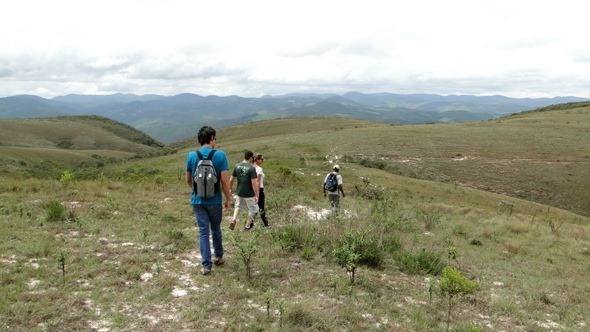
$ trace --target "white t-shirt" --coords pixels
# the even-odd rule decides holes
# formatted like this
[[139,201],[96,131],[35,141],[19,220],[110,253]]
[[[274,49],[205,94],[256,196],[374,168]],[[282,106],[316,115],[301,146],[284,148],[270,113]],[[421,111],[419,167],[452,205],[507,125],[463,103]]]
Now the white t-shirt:
[[259,165],[254,165],[254,166],[256,170],[257,176],[260,176],[260,182],[259,186],[260,188],[264,188],[264,181],[265,175],[263,171],[262,167],[258,166]]

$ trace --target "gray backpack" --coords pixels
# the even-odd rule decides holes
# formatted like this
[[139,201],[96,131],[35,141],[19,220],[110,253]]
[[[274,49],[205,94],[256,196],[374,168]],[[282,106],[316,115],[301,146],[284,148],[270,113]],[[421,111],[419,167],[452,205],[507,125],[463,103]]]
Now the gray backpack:
[[215,169],[213,165],[212,158],[216,150],[211,150],[206,159],[202,155],[200,151],[196,151],[199,161],[193,174],[193,189],[197,196],[206,199],[214,197],[219,189],[218,177]]

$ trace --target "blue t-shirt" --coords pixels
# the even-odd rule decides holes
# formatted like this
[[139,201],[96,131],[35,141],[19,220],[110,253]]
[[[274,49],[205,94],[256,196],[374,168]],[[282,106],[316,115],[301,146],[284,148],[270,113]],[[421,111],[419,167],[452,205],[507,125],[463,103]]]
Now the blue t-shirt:
[[[219,178],[219,190],[214,197],[207,199],[202,198],[196,195],[196,193],[192,189],[191,198],[191,204],[196,205],[202,204],[207,205],[218,204],[222,204],[222,199],[221,172],[229,169],[227,157],[224,151],[220,150],[216,150],[212,160],[214,166]],[[196,151],[192,151],[187,155],[186,164],[186,172],[193,174],[199,160]],[[204,158],[208,156],[212,149],[211,147],[203,146],[199,150]]]

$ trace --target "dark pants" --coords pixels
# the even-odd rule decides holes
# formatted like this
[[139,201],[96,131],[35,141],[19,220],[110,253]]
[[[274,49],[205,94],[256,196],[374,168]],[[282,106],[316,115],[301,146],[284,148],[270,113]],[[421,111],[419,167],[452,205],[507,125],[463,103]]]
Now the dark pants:
[[268,226],[268,220],[266,215],[265,204],[265,199],[264,188],[260,188],[259,193],[258,205],[259,207],[259,212],[264,225],[264,226]]
[[339,208],[340,195],[338,194],[328,194],[328,199],[330,203],[332,211],[337,211]]

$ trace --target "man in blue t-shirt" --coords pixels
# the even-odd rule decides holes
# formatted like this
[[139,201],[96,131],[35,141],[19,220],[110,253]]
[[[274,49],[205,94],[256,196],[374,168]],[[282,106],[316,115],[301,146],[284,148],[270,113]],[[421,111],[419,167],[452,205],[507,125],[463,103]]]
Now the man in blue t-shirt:
[[[221,192],[218,188],[214,197],[206,199],[198,196],[193,189],[193,174],[199,161],[196,151],[192,151],[188,153],[186,160],[186,169],[185,178],[187,183],[192,190],[191,197],[191,203],[199,232],[199,243],[202,262],[201,274],[206,275],[211,273],[213,264],[219,266],[224,264],[221,226],[222,216],[222,196]],[[228,169],[229,169],[227,157],[224,151],[216,150],[213,156],[212,161],[222,187],[225,197],[224,208],[228,209],[231,205],[232,196],[230,194],[230,189],[228,179]],[[204,159],[208,156],[214,148],[216,143],[216,130],[208,126],[203,126],[199,131],[197,136],[201,147],[199,150]],[[211,233],[214,250],[214,256],[211,260],[210,234]]]

